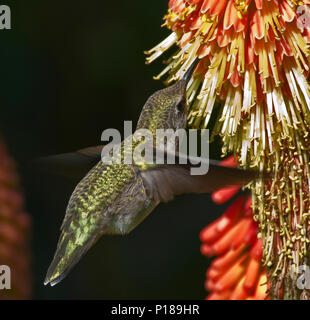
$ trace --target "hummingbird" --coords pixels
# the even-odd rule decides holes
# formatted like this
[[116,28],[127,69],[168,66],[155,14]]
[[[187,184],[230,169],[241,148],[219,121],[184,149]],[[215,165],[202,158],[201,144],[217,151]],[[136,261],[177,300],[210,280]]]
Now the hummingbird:
[[[55,255],[48,270],[44,284],[53,286],[62,281],[90,248],[104,235],[112,234],[121,235],[127,234],[139,225],[155,208],[160,203],[172,200],[174,196],[186,193],[207,193],[228,185],[243,185],[258,177],[260,173],[256,171],[225,167],[220,165],[217,161],[210,160],[208,173],[204,175],[191,175],[188,166],[173,164],[150,165],[134,160],[132,164],[114,163],[107,164],[100,160],[102,146],[84,149],[77,152],[79,156],[89,157],[96,160],[96,164],[77,185],[70,198],[61,228],[61,232]],[[137,124],[136,130],[143,128],[150,130],[153,134],[158,129],[181,129],[186,127],[187,108],[186,89],[188,82],[197,63],[194,62],[181,79],[174,84],[152,94],[144,105]],[[123,153],[125,148],[122,141]]]

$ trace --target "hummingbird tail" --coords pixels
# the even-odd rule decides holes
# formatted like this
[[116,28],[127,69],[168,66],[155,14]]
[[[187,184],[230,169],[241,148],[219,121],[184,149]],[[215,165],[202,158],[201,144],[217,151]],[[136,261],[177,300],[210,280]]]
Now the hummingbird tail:
[[44,285],[50,284],[52,287],[62,281],[85,254],[93,244],[94,244],[98,237],[92,237],[87,239],[86,242],[79,244],[74,243],[68,233],[64,233],[61,238],[58,245],[54,258],[47,272],[46,279],[45,277]]

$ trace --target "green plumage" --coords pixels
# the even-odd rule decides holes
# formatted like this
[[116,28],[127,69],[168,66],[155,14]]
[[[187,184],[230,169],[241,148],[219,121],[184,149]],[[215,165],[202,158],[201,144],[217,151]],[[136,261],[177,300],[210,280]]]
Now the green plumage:
[[[64,221],[61,228],[61,234],[55,255],[47,273],[45,284],[49,283],[53,285],[61,281],[92,245],[104,234],[123,234],[131,231],[155,208],[158,203],[148,198],[139,170],[147,170],[148,166],[142,159],[132,165],[124,164],[105,164],[101,161],[82,179],[75,189],[69,201]],[[180,81],[173,86],[157,92],[148,99],[142,111],[138,122],[137,129],[143,128],[148,129],[155,135],[157,129],[184,128],[186,123],[185,81]],[[124,141],[121,146],[121,158],[127,152],[131,152],[141,141],[137,134],[133,139],[132,150],[126,150]],[[182,111],[176,111],[176,106],[182,106]]]

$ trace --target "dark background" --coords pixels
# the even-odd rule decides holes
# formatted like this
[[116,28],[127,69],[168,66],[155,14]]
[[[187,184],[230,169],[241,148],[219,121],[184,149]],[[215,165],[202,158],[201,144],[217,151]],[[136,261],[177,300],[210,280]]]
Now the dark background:
[[[101,132],[107,128],[115,128],[123,131],[123,120],[133,120],[135,124],[144,103],[149,95],[163,86],[161,82],[152,80],[152,76],[158,73],[162,67],[160,59],[150,66],[145,65],[143,51],[152,47],[168,35],[169,31],[160,28],[167,6],[168,0],[106,1],[102,0],[82,1],[76,0],[54,1],[17,0],[0,2],[10,6],[12,11],[12,30],[0,31],[1,103],[0,129],[11,153],[17,161],[26,198],[26,206],[33,218],[33,234],[32,238],[33,258],[34,298],[41,299],[57,298],[62,299],[76,298],[93,299],[200,299],[205,297],[204,282],[208,260],[200,255],[199,231],[222,212],[223,208],[212,203],[209,195],[179,197],[173,202],[161,205],[135,230],[129,235],[124,237],[106,236],[89,252],[62,283],[53,288],[42,286],[45,274],[54,252],[68,199],[75,185],[73,180],[56,174],[39,172],[31,161],[38,157],[72,151],[88,146],[100,144]],[[216,155],[218,151],[211,147],[211,154]]]

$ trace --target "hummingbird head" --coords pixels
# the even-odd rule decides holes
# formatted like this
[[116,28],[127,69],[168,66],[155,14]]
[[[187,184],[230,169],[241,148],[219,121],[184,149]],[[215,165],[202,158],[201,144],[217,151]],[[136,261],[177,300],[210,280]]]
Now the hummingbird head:
[[142,110],[138,123],[137,128],[144,128],[152,131],[158,129],[172,129],[176,130],[181,128],[185,128],[186,124],[187,110],[186,87],[199,60],[198,59],[193,62],[191,66],[179,81],[178,81],[173,85],[154,93],[147,101]]

